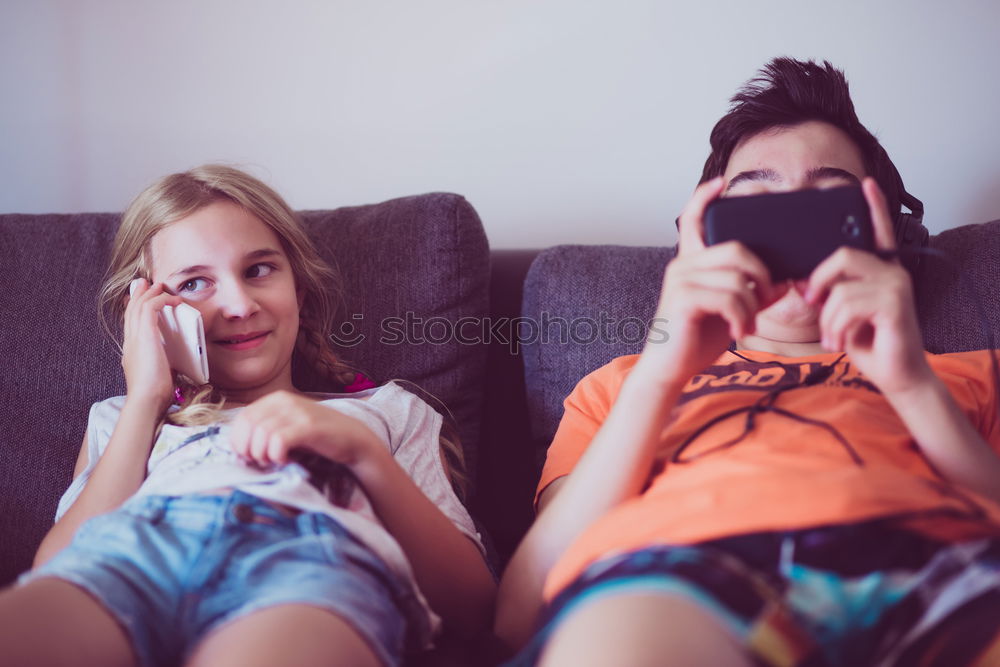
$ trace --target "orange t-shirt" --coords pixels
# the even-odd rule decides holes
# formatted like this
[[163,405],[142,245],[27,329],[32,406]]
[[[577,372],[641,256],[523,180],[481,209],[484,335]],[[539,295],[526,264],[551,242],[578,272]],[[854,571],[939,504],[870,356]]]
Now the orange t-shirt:
[[[822,383],[797,387],[815,368],[832,365],[839,355],[823,354],[806,357],[783,357],[763,352],[741,352],[751,363],[728,352],[686,384],[662,436],[661,453],[665,462],[690,435],[721,414],[752,404],[775,387],[789,385],[775,400],[774,406],[812,421],[808,423],[774,412],[756,413],[754,428],[738,443],[725,449],[709,450],[742,434],[746,423],[746,411],[721,420],[697,436],[684,451],[679,463],[667,463],[653,472],[645,490],[596,521],[567,549],[547,578],[544,595],[550,599],[592,563],[605,556],[659,544],[688,544],[736,534],[796,529],[932,511],[936,514],[970,518],[982,535],[984,510],[987,533],[1000,532],[1000,505],[943,481],[934,473],[897,414],[875,386],[844,357]],[[552,481],[571,472],[607,416],[627,375],[639,357],[635,355],[618,358],[584,378],[565,401],[565,413],[549,450],[538,488],[539,493]],[[1000,424],[988,353],[974,352],[927,356],[929,362],[978,432],[1000,453]],[[935,521],[921,520],[928,532],[934,532]]]

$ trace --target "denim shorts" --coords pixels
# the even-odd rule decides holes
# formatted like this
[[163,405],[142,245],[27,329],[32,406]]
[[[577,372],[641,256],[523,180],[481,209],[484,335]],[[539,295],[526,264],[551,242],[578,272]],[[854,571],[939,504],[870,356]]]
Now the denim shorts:
[[147,496],[130,499],[118,510],[89,519],[79,529],[71,544],[43,566],[20,577],[20,584],[42,577],[57,577],[83,588],[111,613],[128,634],[140,666],[176,665],[189,655],[202,637],[221,625],[265,607],[289,603],[304,604],[329,610],[351,625],[385,665],[398,665],[409,646],[422,644],[430,632],[430,621],[412,585],[392,574],[382,561],[331,517],[320,513],[287,512],[250,494],[234,491],[231,495]]
[[595,563],[554,599],[543,614],[539,631],[507,667],[523,667],[536,664],[559,624],[580,607],[613,595],[657,593],[684,597],[713,614],[741,643],[757,665],[825,667],[840,665],[994,665],[1000,653],[1000,539],[946,545],[894,527],[884,520],[857,524],[796,531],[744,535],[687,546],[658,546],[618,555]]

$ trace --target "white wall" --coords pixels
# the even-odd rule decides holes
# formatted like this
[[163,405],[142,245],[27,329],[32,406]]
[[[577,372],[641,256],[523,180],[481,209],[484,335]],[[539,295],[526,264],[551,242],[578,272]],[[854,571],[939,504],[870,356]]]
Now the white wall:
[[481,214],[493,247],[538,247],[562,242],[660,244],[674,241],[673,220],[695,184],[708,149],[708,133],[737,86],[774,54],[829,59],[847,72],[861,119],[882,139],[912,192],[925,201],[931,231],[1000,217],[1000,153],[996,139],[1000,104],[1000,4],[994,0],[886,0],[707,2],[552,0],[375,0],[301,1],[5,0],[0,10],[0,212],[120,210],[139,189],[160,175],[212,160],[241,164],[273,184],[297,208],[327,208],[434,190],[465,194]]

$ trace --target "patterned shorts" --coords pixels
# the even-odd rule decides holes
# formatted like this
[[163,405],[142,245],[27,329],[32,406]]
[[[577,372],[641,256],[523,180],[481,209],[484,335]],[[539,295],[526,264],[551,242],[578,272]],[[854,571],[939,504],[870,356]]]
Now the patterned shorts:
[[549,605],[537,634],[509,666],[536,664],[546,643],[563,619],[586,603],[616,594],[659,592],[687,597],[714,614],[742,641],[749,656],[759,665],[814,667],[842,665],[905,666],[1000,665],[1000,539],[944,544],[900,529],[885,521],[789,532],[751,534],[685,546],[660,546],[615,556],[593,564]]

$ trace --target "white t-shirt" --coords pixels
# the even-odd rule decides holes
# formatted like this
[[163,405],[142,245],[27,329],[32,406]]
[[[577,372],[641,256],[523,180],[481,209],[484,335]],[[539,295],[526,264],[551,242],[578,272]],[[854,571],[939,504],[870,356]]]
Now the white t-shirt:
[[[135,495],[185,495],[229,487],[306,511],[324,513],[338,520],[345,528],[375,552],[398,575],[413,582],[412,570],[400,546],[379,521],[360,485],[353,483],[349,475],[341,476],[347,490],[340,493],[324,492],[309,481],[311,471],[298,462],[262,467],[247,463],[231,450],[228,443],[229,424],[224,421],[215,425],[189,427],[164,424],[148,459],[146,479]],[[439,440],[442,418],[430,405],[394,382],[351,394],[313,394],[322,404],[363,422],[385,445],[394,458],[429,499],[486,554],[469,513],[456,496],[441,462]],[[55,520],[64,514],[80,494],[109,441],[126,397],[116,396],[94,404],[90,411],[87,435],[88,466],[71,484],[60,500]],[[227,418],[235,417],[241,407],[223,411]]]

